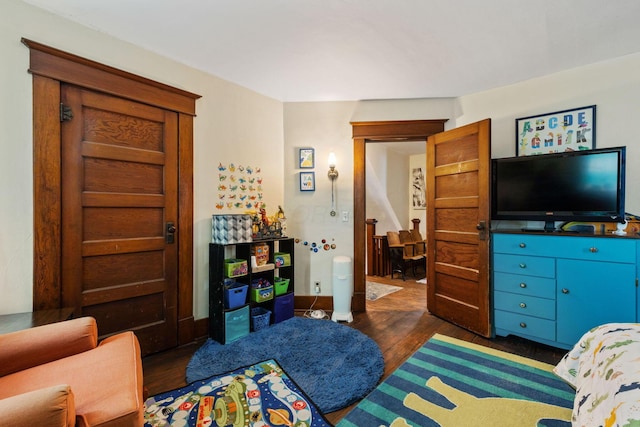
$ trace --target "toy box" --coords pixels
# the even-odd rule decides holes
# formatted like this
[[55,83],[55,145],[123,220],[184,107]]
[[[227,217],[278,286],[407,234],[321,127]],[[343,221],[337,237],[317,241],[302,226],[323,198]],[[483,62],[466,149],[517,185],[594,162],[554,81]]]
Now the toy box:
[[230,343],[249,334],[250,330],[250,313],[249,306],[245,305],[244,307],[231,311],[225,312],[225,336],[224,343]]
[[274,252],[274,258],[275,266],[277,267],[281,267],[290,266],[291,264],[291,258],[289,253],[280,252],[276,252],[275,254]]
[[248,274],[248,264],[246,260],[240,259],[225,259],[224,264],[224,273],[226,277],[236,277]]
[[273,286],[265,288],[252,288],[251,293],[252,301],[258,303],[267,301],[273,299]]
[[294,294],[290,292],[290,294],[282,296],[276,298],[274,302],[274,311],[273,322],[278,323],[288,319],[294,317]]
[[226,286],[224,290],[224,303],[226,309],[233,309],[241,306],[245,304],[248,290],[248,285],[236,282]]
[[273,289],[273,285],[267,280],[263,278],[252,280],[251,287],[251,295],[252,301],[258,303],[270,300],[274,297]]
[[282,278],[276,277],[274,280],[275,295],[277,296],[282,295],[287,293],[290,279],[286,278]]
[[251,325],[254,332],[264,328],[268,327],[270,323],[271,311],[261,307],[256,307],[251,309]]
[[212,215],[212,243],[221,244],[230,244],[252,242],[252,221],[250,215],[243,215],[236,214],[232,215]]

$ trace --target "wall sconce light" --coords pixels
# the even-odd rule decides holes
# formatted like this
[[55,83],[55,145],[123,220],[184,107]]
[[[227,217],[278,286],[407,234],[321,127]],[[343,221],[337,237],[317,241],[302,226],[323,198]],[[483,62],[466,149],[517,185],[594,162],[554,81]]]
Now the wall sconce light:
[[330,216],[336,216],[335,201],[335,182],[338,177],[339,173],[336,169],[336,158],[335,153],[331,152],[328,159],[329,167],[328,176],[331,181],[332,186],[331,193],[331,207]]
[[338,172],[335,167],[336,167],[336,157],[335,155],[332,151],[329,155],[328,161],[329,165],[328,177],[333,181],[338,178]]

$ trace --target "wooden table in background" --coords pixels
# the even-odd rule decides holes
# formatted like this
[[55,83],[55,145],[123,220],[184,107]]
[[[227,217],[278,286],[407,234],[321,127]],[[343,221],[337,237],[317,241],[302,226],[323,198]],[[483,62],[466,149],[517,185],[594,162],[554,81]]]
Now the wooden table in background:
[[0,334],[8,333],[43,325],[71,319],[73,315],[74,308],[63,308],[59,309],[41,310],[32,312],[0,315]]

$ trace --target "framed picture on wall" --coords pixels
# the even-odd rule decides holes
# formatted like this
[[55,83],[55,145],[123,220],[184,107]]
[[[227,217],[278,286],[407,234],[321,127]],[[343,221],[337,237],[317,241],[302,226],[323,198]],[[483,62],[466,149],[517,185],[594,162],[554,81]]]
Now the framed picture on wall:
[[426,209],[426,198],[425,183],[424,174],[422,168],[413,168],[412,171],[411,185],[412,203],[412,207],[415,209]]
[[315,176],[314,172],[299,172],[299,179],[300,191],[315,191]]
[[300,148],[299,151],[299,167],[304,169],[309,168],[314,168],[315,164],[315,156],[313,148]]
[[522,156],[573,151],[589,150],[595,148],[596,128],[596,106],[592,105],[574,109],[558,111],[541,115],[531,116],[516,119],[516,156]]

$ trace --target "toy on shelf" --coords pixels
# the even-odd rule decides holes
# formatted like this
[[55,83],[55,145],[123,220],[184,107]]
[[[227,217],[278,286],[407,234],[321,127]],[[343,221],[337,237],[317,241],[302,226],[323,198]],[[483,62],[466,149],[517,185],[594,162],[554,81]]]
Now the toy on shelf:
[[254,240],[270,239],[275,238],[279,238],[284,236],[283,229],[283,221],[286,221],[282,208],[279,205],[279,210],[273,217],[269,218],[264,208],[262,208],[258,211],[249,212],[252,222],[252,236]]

